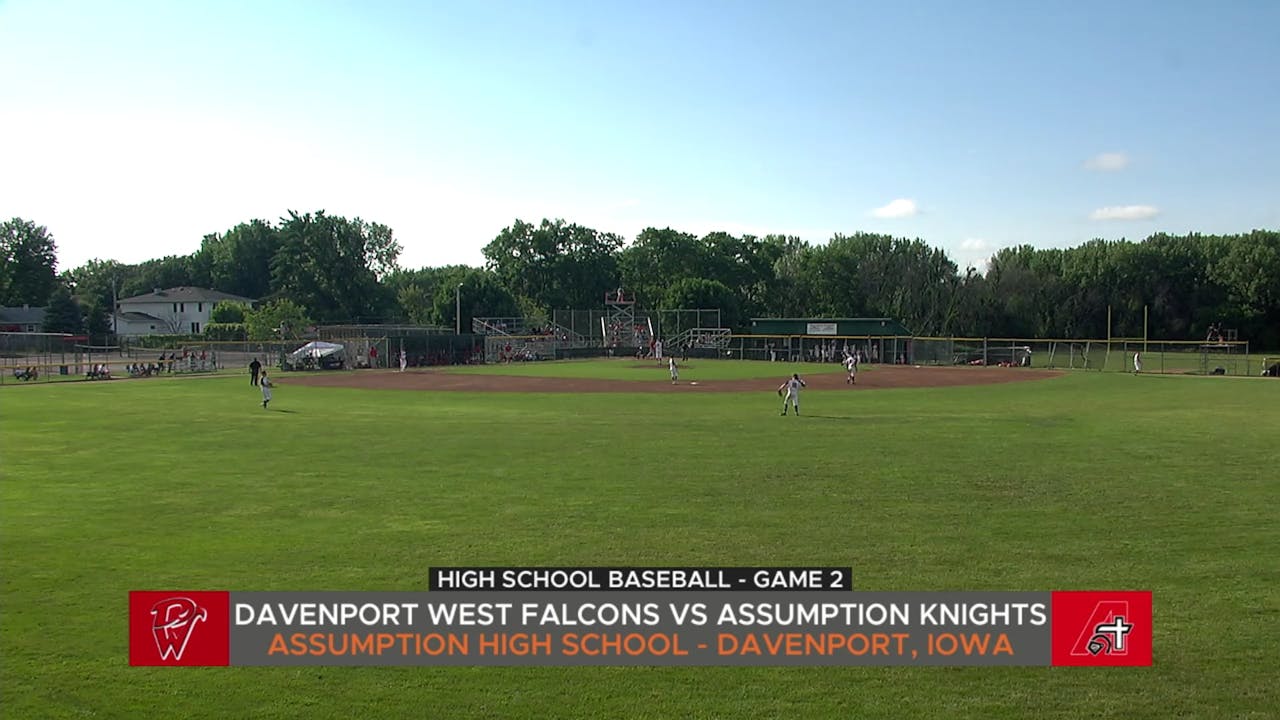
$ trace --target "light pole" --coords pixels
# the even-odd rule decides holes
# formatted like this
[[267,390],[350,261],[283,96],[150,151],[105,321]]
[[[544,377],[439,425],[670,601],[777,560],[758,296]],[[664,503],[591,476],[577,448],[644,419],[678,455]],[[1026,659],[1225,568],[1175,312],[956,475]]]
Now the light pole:
[[116,342],[118,333],[118,323],[117,319],[118,309],[118,297],[117,284],[118,278],[113,275],[112,280],[112,336],[112,343]]
[[460,336],[461,332],[460,296],[460,290],[464,283],[458,283],[455,292],[455,300],[456,304],[455,311],[455,334]]

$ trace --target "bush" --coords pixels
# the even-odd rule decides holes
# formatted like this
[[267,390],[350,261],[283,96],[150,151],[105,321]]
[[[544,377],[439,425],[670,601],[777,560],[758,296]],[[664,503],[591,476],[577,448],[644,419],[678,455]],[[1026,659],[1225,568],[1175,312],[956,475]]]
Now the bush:
[[205,325],[203,333],[205,339],[211,341],[245,341],[247,337],[246,325],[242,322],[229,323],[219,322],[211,322]]
[[243,324],[245,319],[248,308],[243,304],[231,301],[223,301],[217,303],[211,311],[210,324],[224,325]]

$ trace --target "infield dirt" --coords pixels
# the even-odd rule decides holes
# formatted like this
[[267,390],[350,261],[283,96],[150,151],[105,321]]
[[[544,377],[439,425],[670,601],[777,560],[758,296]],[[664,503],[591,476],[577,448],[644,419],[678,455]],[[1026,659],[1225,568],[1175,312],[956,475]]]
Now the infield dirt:
[[[654,368],[654,379],[636,380],[520,376],[493,374],[452,373],[442,369],[415,369],[404,372],[371,370],[319,373],[285,378],[286,384],[374,389],[482,392],[577,393],[699,393],[773,391],[786,376],[783,372],[775,378],[764,378],[729,380],[691,380],[674,385],[662,378],[663,369]],[[827,372],[803,376],[809,389],[847,389],[854,391],[899,388],[945,387],[995,384],[1046,379],[1062,375],[1061,371],[1023,368],[879,366],[872,370],[858,373],[856,385],[848,385],[842,372]]]

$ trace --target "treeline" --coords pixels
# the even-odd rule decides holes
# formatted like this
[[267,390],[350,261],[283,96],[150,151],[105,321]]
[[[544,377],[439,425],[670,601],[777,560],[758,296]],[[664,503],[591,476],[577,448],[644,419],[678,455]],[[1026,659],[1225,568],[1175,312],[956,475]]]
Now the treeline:
[[204,286],[261,300],[279,318],[308,323],[404,322],[454,326],[456,297],[461,297],[463,328],[473,317],[518,315],[547,318],[553,309],[598,309],[605,294],[622,285],[647,309],[716,308],[727,325],[744,328],[752,317],[896,317],[919,335],[1098,338],[1107,336],[1107,308],[1112,307],[1112,335],[1141,336],[1145,307],[1149,310],[1149,335],[1154,339],[1202,339],[1212,324],[1235,329],[1258,347],[1280,347],[1280,232],[1259,230],[1240,235],[1154,235],[1140,242],[1094,240],[1070,249],[1005,248],[994,255],[986,272],[959,268],[945,252],[921,240],[870,234],[838,235],[819,245],[786,235],[740,236],[717,232],[701,237],[671,229],[646,228],[628,245],[621,236],[562,221],[514,222],[484,248],[485,265],[402,269],[397,262],[401,248],[387,226],[318,213],[290,214],[276,223],[255,220],[204,238],[197,252],[130,265],[98,259],[56,275],[52,238],[45,229],[17,218],[4,224],[0,292],[5,304],[48,304],[62,292],[80,305],[92,332],[115,292],[122,298],[178,285]]

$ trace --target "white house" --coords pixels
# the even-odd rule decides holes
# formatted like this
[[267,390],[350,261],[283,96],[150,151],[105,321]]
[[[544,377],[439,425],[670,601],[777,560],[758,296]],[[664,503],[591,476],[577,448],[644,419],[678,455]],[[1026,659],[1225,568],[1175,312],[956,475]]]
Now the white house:
[[192,287],[175,287],[133,297],[121,299],[117,303],[114,321],[116,334],[120,336],[131,336],[161,334],[199,334],[209,322],[212,309],[218,302],[229,301],[241,303],[251,307],[255,300],[211,289]]

